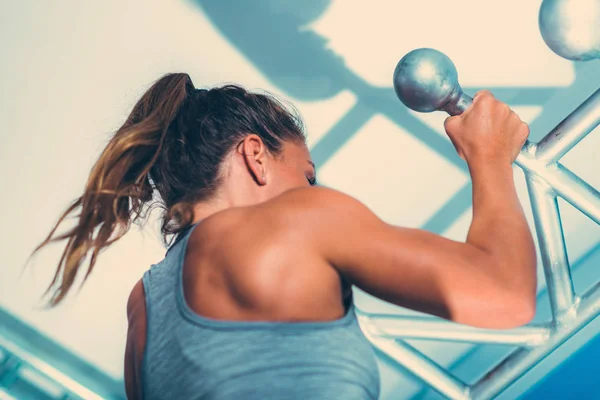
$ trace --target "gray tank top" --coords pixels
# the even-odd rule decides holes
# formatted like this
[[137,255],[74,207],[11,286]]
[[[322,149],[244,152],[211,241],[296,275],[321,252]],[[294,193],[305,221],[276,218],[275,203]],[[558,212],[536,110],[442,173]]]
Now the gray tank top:
[[224,321],[200,316],[190,309],[184,298],[182,282],[182,271],[186,246],[195,224],[172,245],[161,262],[152,266],[143,276],[147,318],[147,337],[142,369],[142,389],[145,399],[263,400],[268,399],[341,399],[348,400],[377,399],[379,395],[379,374],[372,347],[360,329],[351,299],[342,318],[333,321],[315,322]]

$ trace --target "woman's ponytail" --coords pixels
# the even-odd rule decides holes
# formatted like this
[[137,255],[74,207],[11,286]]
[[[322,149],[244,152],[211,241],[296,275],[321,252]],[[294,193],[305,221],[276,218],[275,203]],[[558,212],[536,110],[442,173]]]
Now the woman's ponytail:
[[[129,230],[131,223],[145,217],[142,212],[146,205],[152,204],[153,188],[149,176],[149,172],[161,154],[169,126],[177,116],[179,110],[188,97],[195,89],[188,74],[182,73],[166,74],[154,83],[136,104],[123,126],[116,132],[92,168],[85,187],[84,193],[70,205],[60,218],[45,240],[33,250],[32,256],[47,244],[66,239],[67,242],[55,274],[45,294],[50,296],[48,302],[51,307],[61,302],[72,286],[79,271],[87,256],[91,252],[89,263],[85,271],[83,283],[92,271],[99,253],[124,235]],[[62,234],[54,236],[59,225],[70,215],[78,211],[76,226]]]

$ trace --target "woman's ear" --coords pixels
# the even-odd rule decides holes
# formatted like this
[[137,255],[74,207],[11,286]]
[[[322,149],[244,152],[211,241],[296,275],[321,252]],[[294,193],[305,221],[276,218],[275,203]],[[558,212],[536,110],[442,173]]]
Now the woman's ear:
[[267,150],[261,138],[255,134],[250,134],[245,137],[238,147],[240,153],[241,152],[244,157],[248,171],[259,185],[266,185],[266,180]]

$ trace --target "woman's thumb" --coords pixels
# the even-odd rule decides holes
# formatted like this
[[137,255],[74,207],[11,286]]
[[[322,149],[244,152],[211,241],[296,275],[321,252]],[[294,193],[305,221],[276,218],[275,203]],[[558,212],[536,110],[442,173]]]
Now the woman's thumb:
[[444,123],[444,127],[446,132],[451,137],[456,130],[456,129],[460,121],[460,115],[455,115],[457,116],[451,116],[445,119]]
[[458,126],[460,122],[460,116],[458,115],[449,117],[445,120],[444,125],[446,132],[450,140],[454,146],[460,158],[466,161],[463,151],[455,134],[458,130]]

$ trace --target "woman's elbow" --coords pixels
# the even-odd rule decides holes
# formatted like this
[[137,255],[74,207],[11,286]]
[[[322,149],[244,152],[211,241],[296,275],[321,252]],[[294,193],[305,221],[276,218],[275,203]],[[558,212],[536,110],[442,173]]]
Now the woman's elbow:
[[512,306],[508,309],[502,322],[504,326],[496,328],[499,329],[507,329],[514,328],[529,324],[534,319],[536,312],[536,304],[535,297],[531,298],[530,296],[515,296],[512,302]]
[[529,324],[534,318],[536,311],[536,305],[535,296],[525,295],[510,293],[506,295],[492,295],[488,292],[484,299],[472,299],[469,305],[465,304],[459,309],[454,311],[452,319],[455,322],[480,328],[491,329],[510,329]]

